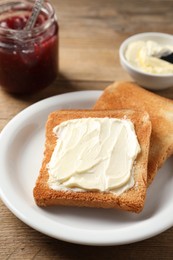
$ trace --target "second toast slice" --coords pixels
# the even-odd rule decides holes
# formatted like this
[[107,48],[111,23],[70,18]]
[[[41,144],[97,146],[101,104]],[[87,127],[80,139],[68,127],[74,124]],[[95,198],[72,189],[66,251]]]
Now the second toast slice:
[[97,101],[93,109],[99,110],[116,109],[126,109],[143,110],[148,112],[152,125],[152,130],[150,147],[148,169],[148,186],[152,182],[158,170],[170,155],[173,154],[173,100],[166,98],[162,97],[143,88],[139,86],[133,82],[122,82],[115,82],[106,88],[103,93]]

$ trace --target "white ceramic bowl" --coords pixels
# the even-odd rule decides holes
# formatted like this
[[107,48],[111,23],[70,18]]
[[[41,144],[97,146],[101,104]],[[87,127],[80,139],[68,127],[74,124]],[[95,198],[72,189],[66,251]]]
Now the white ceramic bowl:
[[126,60],[125,56],[125,52],[127,48],[128,45],[132,42],[140,40],[146,41],[149,40],[155,41],[161,44],[164,44],[173,45],[173,35],[163,33],[151,32],[145,32],[147,33],[142,33],[134,35],[126,39],[121,45],[119,50],[120,62],[122,66],[137,83],[142,86],[149,89],[158,90],[165,89],[171,87],[173,87],[173,74],[159,75],[143,72],[141,70],[134,67]]

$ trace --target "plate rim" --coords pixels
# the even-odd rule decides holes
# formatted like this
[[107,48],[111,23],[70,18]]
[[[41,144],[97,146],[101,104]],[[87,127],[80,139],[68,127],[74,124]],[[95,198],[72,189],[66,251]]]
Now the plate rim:
[[[35,223],[32,223],[32,221],[28,221],[28,219],[17,209],[10,202],[3,192],[3,190],[0,182],[0,197],[3,202],[10,211],[18,218],[23,222],[29,226],[42,233],[54,238],[64,240],[62,241],[70,242],[78,244],[89,245],[105,246],[112,245],[120,245],[132,243],[146,239],[154,236],[159,234],[164,231],[173,226],[173,220],[166,224],[162,225],[162,228],[153,230],[153,232],[144,232],[142,236],[139,237],[139,233],[135,233],[134,237],[129,239],[127,234],[126,239],[122,239],[122,238],[118,240],[110,238],[107,236],[107,241],[101,240],[100,239],[100,233],[101,233],[105,232],[101,230],[97,230],[98,235],[99,233],[98,240],[100,241],[97,241],[92,238],[91,241],[87,241],[84,239],[75,239],[74,236],[70,237],[58,234],[57,236],[53,234],[47,230],[45,230],[39,226]],[[20,112],[10,120],[2,130],[0,134],[0,143],[6,133],[13,123],[14,124],[21,116],[26,115],[30,115],[30,113],[36,109],[34,108],[40,107],[40,111],[42,111],[42,107],[47,101],[50,105],[53,99],[54,100],[57,98],[61,98],[70,99],[75,96],[76,97],[85,94],[83,95],[88,94],[93,95],[95,100],[104,91],[98,90],[83,90],[85,91],[80,91],[70,92],[46,98],[35,103],[27,107]],[[107,231],[107,233],[106,234],[113,235],[114,231]],[[2,153],[2,149],[0,149],[0,154]],[[91,232],[92,231],[89,231],[89,236]],[[1,157],[0,155],[0,159],[1,161]],[[1,173],[0,176],[1,178]],[[75,231],[76,233],[76,228]]]

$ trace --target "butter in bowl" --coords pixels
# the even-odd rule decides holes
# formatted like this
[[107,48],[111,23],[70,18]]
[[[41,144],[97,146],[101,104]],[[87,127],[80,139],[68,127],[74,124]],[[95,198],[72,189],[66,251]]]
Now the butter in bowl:
[[121,45],[119,50],[120,60],[122,66],[137,83],[146,88],[156,90],[167,89],[165,88],[173,87],[173,35],[163,33],[153,32],[147,32],[134,35],[126,39]]

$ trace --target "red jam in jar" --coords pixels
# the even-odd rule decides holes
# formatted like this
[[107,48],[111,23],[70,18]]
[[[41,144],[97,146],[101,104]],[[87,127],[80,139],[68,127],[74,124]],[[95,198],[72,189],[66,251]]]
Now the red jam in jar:
[[28,18],[30,17],[34,1],[28,0],[5,0],[0,3],[0,86],[5,90],[11,93],[21,94],[34,93],[50,85],[56,79],[58,68],[58,25],[55,13],[53,8],[49,2],[45,1],[34,27],[29,32],[25,28]]

